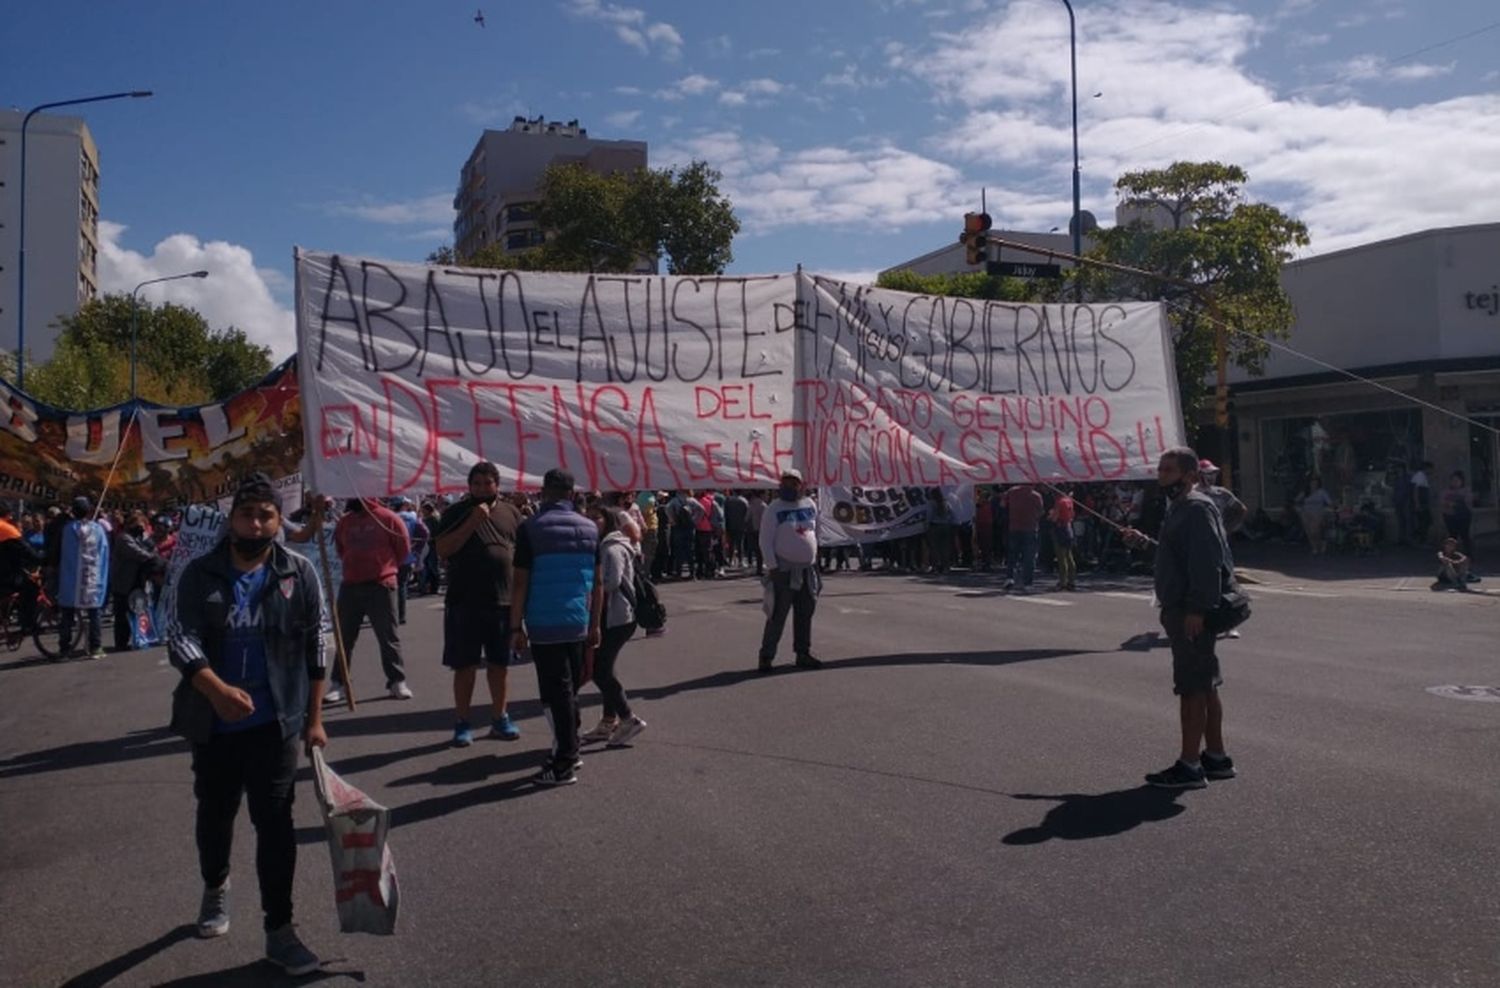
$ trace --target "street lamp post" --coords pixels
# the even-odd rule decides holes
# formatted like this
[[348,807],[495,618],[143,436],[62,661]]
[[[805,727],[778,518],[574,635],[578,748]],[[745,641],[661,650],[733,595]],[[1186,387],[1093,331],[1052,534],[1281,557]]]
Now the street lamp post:
[[[1081,172],[1079,159],[1077,79],[1076,36],[1076,22],[1071,0],[1062,0],[1068,12],[1070,24],[1070,49],[1073,159],[1072,188],[1073,207],[1072,232],[1073,254],[1081,257],[1082,222],[1081,217]],[[1081,301],[1082,284],[1075,281],[1075,299]]]
[[26,204],[27,128],[33,116],[41,111],[60,107],[127,98],[143,98],[153,96],[152,92],[147,90],[136,90],[47,103],[33,107],[24,117],[21,129],[19,183],[18,236],[19,245],[17,271],[18,284],[17,291],[18,331],[17,358],[17,388],[21,390],[24,386],[25,342],[25,274],[26,244],[25,236]]
[[210,275],[206,269],[146,280],[136,285],[131,294],[130,378],[130,393],[132,401],[138,397],[137,384],[138,293],[144,287],[153,284],[188,278],[204,279]]

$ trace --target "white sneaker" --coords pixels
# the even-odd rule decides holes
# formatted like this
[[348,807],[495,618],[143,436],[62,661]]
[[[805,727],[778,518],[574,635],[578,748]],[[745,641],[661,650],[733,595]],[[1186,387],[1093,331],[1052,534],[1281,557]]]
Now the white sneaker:
[[610,736],[607,742],[607,747],[619,747],[627,745],[647,727],[647,723],[637,715],[621,721]]
[[345,694],[342,688],[335,686],[326,690],[323,700],[325,705],[338,704],[345,702]]
[[404,680],[391,684],[388,688],[389,695],[394,699],[403,700],[408,700],[413,698],[413,694]]
[[588,743],[603,741],[608,741],[619,726],[619,721],[613,719],[601,718],[598,724],[592,729],[580,735],[579,742]]

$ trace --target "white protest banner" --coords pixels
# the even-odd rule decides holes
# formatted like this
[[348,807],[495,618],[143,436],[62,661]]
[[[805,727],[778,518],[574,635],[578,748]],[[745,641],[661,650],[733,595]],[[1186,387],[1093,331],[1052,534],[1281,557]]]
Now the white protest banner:
[[[323,591],[323,604],[321,618],[321,629],[326,634],[332,634],[332,608],[336,606],[342,581],[342,560],[333,543],[335,519],[330,518],[320,529],[316,538],[302,543],[285,542],[285,549],[307,559],[312,565]],[[327,556],[327,567],[325,571],[323,559]]]
[[887,541],[924,533],[928,527],[932,493],[940,492],[949,508],[949,524],[963,524],[973,520],[974,514],[975,487],[966,483],[952,488],[926,487],[853,487],[830,485],[818,489],[818,537],[820,545],[832,546]]
[[498,465],[503,489],[535,489],[548,468],[568,468],[582,487],[606,489],[772,486],[792,460],[794,276],[680,277],[557,274],[414,266],[300,251],[297,255],[297,322],[309,487],[334,496],[389,496],[409,491],[457,493],[467,491],[466,472],[480,458]]
[[312,488],[337,496],[464,492],[468,468],[479,458],[497,463],[503,489],[535,489],[547,468],[564,467],[583,487],[608,490],[774,486],[783,468],[798,466],[811,486],[891,487],[1046,481],[1077,482],[1150,477],[1158,454],[1183,439],[1166,318],[1159,303],[1026,304],[912,295],[800,274],[758,277],[674,277],[537,273],[414,266],[298,251],[296,309],[306,451],[304,475]]
[[798,461],[809,484],[868,487],[1024,481],[1080,482],[1153,477],[1158,454],[1183,442],[1174,366],[1163,308],[1155,303],[1038,304],[921,296],[847,283],[800,274],[796,324]]
[[167,635],[175,625],[177,586],[188,563],[207,552],[223,537],[227,519],[226,513],[211,505],[190,505],[184,509],[172,553],[168,560],[161,597],[157,604],[160,617],[156,624],[160,634]]
[[[300,471],[272,481],[273,489],[279,493],[281,498],[281,510],[283,517],[300,510],[303,505],[303,493],[302,476]],[[232,509],[234,494],[231,493],[217,499],[216,505],[220,511],[228,514]]]

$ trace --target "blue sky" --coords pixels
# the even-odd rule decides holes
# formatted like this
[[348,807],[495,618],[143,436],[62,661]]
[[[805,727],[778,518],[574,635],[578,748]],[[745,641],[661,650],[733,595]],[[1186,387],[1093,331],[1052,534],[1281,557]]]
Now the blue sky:
[[[118,89],[153,88],[155,98],[81,108],[101,150],[105,288],[117,289],[154,275],[210,265],[210,280],[162,286],[162,295],[197,305],[217,324],[233,322],[287,354],[293,244],[414,261],[450,238],[451,200],[459,169],[484,126],[504,127],[516,113],[580,120],[594,136],[647,139],[653,167],[704,158],[722,171],[743,223],[734,271],[813,270],[866,274],[951,242],[984,185],[998,226],[1044,230],[1067,224],[1070,188],[1066,13],[1060,0],[834,0],[740,4],[585,0],[263,3],[14,4],[7,14],[8,53],[0,68],[0,95],[15,107]],[[1123,170],[1212,157],[1246,166],[1254,192],[1309,222],[1316,252],[1432,227],[1500,219],[1500,11],[1491,0],[1453,0],[1438,7],[1410,0],[1272,0],[1231,3],[1077,0],[1084,206],[1111,222],[1114,178]]]

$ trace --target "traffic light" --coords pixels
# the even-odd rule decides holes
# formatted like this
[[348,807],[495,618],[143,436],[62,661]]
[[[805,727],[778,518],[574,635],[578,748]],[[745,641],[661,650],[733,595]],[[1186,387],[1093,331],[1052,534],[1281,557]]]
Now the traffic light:
[[964,215],[964,231],[958,240],[966,246],[966,262],[971,265],[982,265],[988,260],[988,232],[993,224],[989,213],[970,213]]

